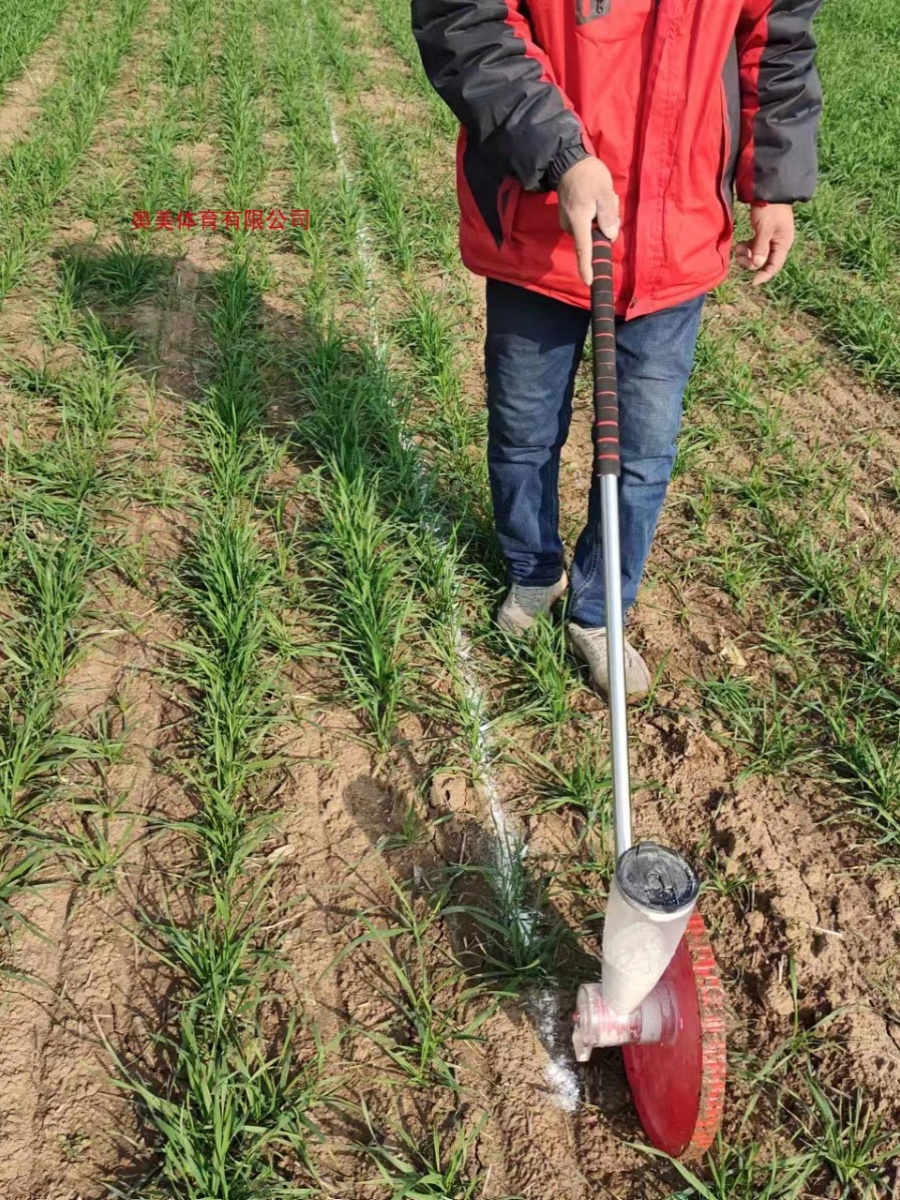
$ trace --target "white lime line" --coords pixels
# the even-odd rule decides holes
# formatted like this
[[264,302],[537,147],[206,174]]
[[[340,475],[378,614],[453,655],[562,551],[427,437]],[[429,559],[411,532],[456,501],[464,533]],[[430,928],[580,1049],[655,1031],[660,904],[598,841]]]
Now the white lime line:
[[[362,220],[356,227],[356,247],[364,272],[366,288],[366,304],[367,316],[373,343],[378,356],[383,362],[386,358],[388,346],[381,333],[374,306],[375,255],[372,246],[372,239],[368,228]],[[354,181],[354,177],[343,152],[342,143],[330,101],[324,88],[322,88],[322,99],[328,116],[330,137],[334,149],[338,172],[342,180],[351,185]],[[312,24],[307,10],[306,15],[309,30],[312,35]]]
[[463,698],[477,730],[474,757],[480,783],[495,832],[493,850],[505,915],[516,922],[523,940],[527,944],[534,926],[536,914],[512,903],[515,881],[522,869],[521,864],[527,852],[527,845],[519,832],[511,829],[501,798],[497,781],[489,769],[496,753],[486,713],[487,697],[477,678],[474,668],[473,648],[460,625],[458,608],[455,612],[454,644],[463,686]]
[[[487,715],[487,696],[475,673],[473,648],[463,629],[457,606],[453,615],[452,641],[458,660],[464,700],[477,728],[475,751],[479,778],[495,833],[493,853],[504,898],[510,898],[528,846],[519,832],[512,830],[500,796],[497,780],[490,768],[496,753]],[[545,989],[529,1001],[539,1038],[549,1057],[545,1073],[553,1103],[567,1112],[575,1112],[580,1098],[580,1084],[569,1062],[561,1051],[558,1035],[558,999],[552,989]],[[367,319],[376,353],[382,362],[387,360],[388,344],[381,332],[373,301],[375,294],[376,258],[369,228],[362,220],[356,227],[356,246],[365,279]],[[343,143],[325,87],[321,91],[339,175],[343,181],[352,186],[355,178],[343,151]],[[518,907],[513,917],[527,943],[537,916],[532,910]],[[423,527],[443,552],[449,548],[449,539],[440,531],[438,518],[423,521]],[[408,430],[401,426],[401,445],[417,455],[417,447]],[[302,0],[311,42],[313,38],[313,28],[306,1]],[[427,495],[427,480],[420,469],[423,496]]]
[[563,1044],[559,1035],[560,1019],[560,999],[556,989],[546,988],[529,997],[529,1003],[538,1036],[550,1059],[545,1074],[555,1105],[567,1112],[573,1113],[577,1110],[581,1096],[581,1086],[573,1065],[573,1052],[571,1046]]

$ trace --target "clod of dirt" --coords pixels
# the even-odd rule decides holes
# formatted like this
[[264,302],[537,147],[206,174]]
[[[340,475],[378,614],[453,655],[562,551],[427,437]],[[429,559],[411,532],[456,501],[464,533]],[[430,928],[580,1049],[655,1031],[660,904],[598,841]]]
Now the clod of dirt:
[[793,1012],[794,1002],[790,991],[784,981],[774,974],[764,989],[762,997],[765,1006],[781,1016],[788,1016]]

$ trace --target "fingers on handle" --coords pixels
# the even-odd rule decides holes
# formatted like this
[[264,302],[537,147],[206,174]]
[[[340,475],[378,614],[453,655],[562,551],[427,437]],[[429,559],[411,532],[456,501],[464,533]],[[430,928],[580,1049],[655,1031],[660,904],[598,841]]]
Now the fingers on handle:
[[596,220],[602,233],[611,241],[615,240],[618,235],[620,226],[620,208],[619,197],[615,192],[601,198],[597,202]]

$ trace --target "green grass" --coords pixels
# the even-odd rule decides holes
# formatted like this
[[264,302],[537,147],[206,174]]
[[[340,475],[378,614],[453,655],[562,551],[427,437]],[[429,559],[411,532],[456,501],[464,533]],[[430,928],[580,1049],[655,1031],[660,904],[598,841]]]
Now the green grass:
[[388,745],[402,710],[409,707],[412,670],[405,651],[414,600],[413,582],[401,556],[404,534],[399,522],[378,515],[378,482],[357,475],[349,478],[336,469],[322,492],[322,523],[314,537],[313,556],[324,593],[321,605],[334,636],[334,648],[353,698],[365,713],[379,746]]
[[[361,1030],[381,1048],[407,1085],[416,1089],[435,1086],[459,1095],[462,1091],[458,1076],[458,1055],[464,1044],[482,1040],[479,1031],[494,1012],[481,984],[468,982],[465,968],[445,946],[442,922],[457,910],[449,905],[449,888],[445,886],[422,898],[411,895],[392,879],[388,880],[392,902],[375,911],[358,915],[364,931],[349,941],[332,965],[332,970],[362,947],[375,952],[373,991],[391,1006],[392,1016],[379,1028]],[[460,1014],[471,1010],[475,1013],[462,1020]]]
[[[216,14],[204,0],[186,0],[179,4],[172,0],[166,18],[168,36],[161,46],[161,77],[168,97],[174,102],[167,108],[165,120],[154,133],[155,146],[148,144],[141,165],[147,170],[148,201],[157,196],[164,201],[160,208],[176,208],[175,201],[179,194],[179,175],[171,157],[173,144],[198,140],[198,133],[205,129],[212,114],[211,106],[215,80],[212,68],[217,24]],[[162,190],[169,174],[169,194]],[[156,205],[148,203],[139,205],[151,211]],[[199,195],[198,200],[204,203],[207,198]]]
[[691,574],[704,574],[728,595],[749,627],[743,649],[755,648],[769,675],[722,673],[700,682],[701,695],[726,723],[731,741],[747,760],[744,774],[789,771],[826,780],[844,794],[892,855],[896,851],[900,794],[897,712],[900,701],[896,663],[900,618],[893,582],[897,567],[892,547],[884,537],[871,536],[867,544],[848,553],[846,499],[851,480],[841,459],[810,453],[793,435],[777,402],[809,374],[803,355],[755,355],[751,363],[745,353],[748,343],[771,344],[765,325],[718,320],[716,333],[703,331],[687,410],[693,428],[716,430],[721,440],[727,413],[729,436],[753,454],[753,465],[742,477],[720,467],[721,449],[701,460],[707,485],[702,497],[687,493],[683,504],[690,514]]
[[[22,913],[16,903],[26,891],[33,891],[42,886],[42,870],[45,860],[45,853],[37,847],[24,849],[7,845],[0,850],[0,935],[7,942],[17,930],[24,928],[38,937],[42,936],[40,929]],[[0,958],[0,974],[7,974],[2,954]]]
[[272,965],[261,928],[265,917],[264,879],[234,898],[226,888],[214,889],[214,903],[204,916],[190,926],[162,924],[158,917],[148,917],[147,948],[176,972],[182,981],[174,1033],[154,1032],[154,1054],[166,1064],[167,1078],[162,1082],[128,1061],[107,1041],[107,1049],[119,1068],[118,1085],[138,1103],[147,1126],[156,1134],[156,1156],[139,1190],[113,1190],[123,1197],[250,1200],[262,1195],[285,1200],[317,1194],[311,1186],[290,1183],[280,1165],[286,1158],[311,1178],[306,1142],[317,1130],[310,1111],[328,1099],[329,1086],[323,1075],[324,1047],[300,1061],[293,1015],[277,1040],[267,1033],[264,1018],[266,973]]
[[[489,545],[482,505],[486,490],[468,486],[476,469],[467,450],[482,418],[473,420],[456,367],[452,318],[414,279],[432,234],[404,233],[400,190],[390,190],[392,173],[407,179],[407,148],[362,119],[344,122],[340,100],[353,98],[363,76],[354,35],[336,31],[333,11],[316,6],[313,44],[304,21],[281,28],[275,92],[288,124],[287,143],[298,190],[323,217],[302,241],[302,289],[292,294],[307,312],[287,362],[295,378],[300,411],[296,452],[318,464],[312,489],[323,515],[310,574],[320,602],[344,606],[344,630],[335,622],[328,635],[352,694],[359,697],[361,671],[369,687],[381,677],[376,667],[396,668],[398,651],[418,631],[416,714],[427,723],[434,764],[456,764],[477,783],[487,784],[495,753],[489,712],[479,682],[481,647],[467,645],[468,606],[476,596],[480,618],[485,595],[483,571],[471,569],[479,550]],[[496,836],[496,860],[473,866],[456,880],[452,895],[483,897],[479,904],[452,902],[444,915],[471,930],[466,961],[477,972],[473,1000],[487,987],[522,988],[551,977],[562,932],[543,920],[539,881],[530,863],[519,871],[522,848],[516,834]],[[465,989],[453,962],[430,970],[412,922],[379,923],[366,926],[357,945],[381,946],[385,1001],[393,994],[403,1038],[379,1029],[375,1036],[394,1067],[416,1087],[435,1080],[459,1104],[450,1050],[471,1017],[460,1021],[455,990]],[[404,1169],[384,1180],[392,1195],[468,1195],[472,1179],[458,1180],[462,1162],[448,1176],[446,1159],[395,1154],[392,1140],[390,1169]],[[382,264],[395,268],[404,263],[407,305],[384,307],[377,301]],[[394,367],[394,347],[429,356],[417,377]],[[309,135],[294,137],[293,124],[309,113],[319,114]],[[385,582],[408,580],[409,609]],[[326,131],[335,118],[341,162]],[[335,322],[335,310],[354,313],[346,329]],[[424,390],[430,403],[412,410]],[[349,595],[358,616],[347,613]],[[333,69],[325,79],[322,59]]]
[[673,1193],[671,1200],[801,1200],[812,1168],[809,1156],[801,1154],[786,1154],[773,1147],[767,1151],[756,1142],[746,1146],[729,1146],[720,1142],[715,1154],[707,1157],[708,1180],[703,1180],[687,1166],[672,1159],[672,1164],[687,1186]]
[[857,1196],[878,1196],[887,1185],[887,1168],[900,1157],[900,1135],[885,1127],[885,1121],[874,1113],[859,1088],[851,1095],[828,1092],[811,1076],[806,1083],[813,1105],[807,1129],[815,1164],[831,1177],[833,1193],[844,1200]]
[[[286,1154],[299,1163],[305,1161],[307,1137],[316,1130],[307,1113],[319,1095],[313,1072],[297,1066],[290,1029],[283,1044],[270,1053],[263,1049],[260,1024],[250,1022],[245,1028],[210,1031],[206,997],[191,1000],[180,1019],[178,1036],[169,1042],[158,1038],[158,1049],[172,1060],[173,1084],[184,1086],[183,1094],[157,1090],[120,1065],[129,1092],[143,1105],[149,1123],[157,1131],[162,1151],[157,1180],[144,1185],[140,1195],[148,1200],[176,1196],[191,1200],[214,1196],[237,1200],[253,1200],[262,1195],[277,1200],[294,1200],[320,1194],[316,1187],[288,1184],[275,1164]],[[134,1194],[114,1189],[113,1194],[124,1198]]]
[[260,839],[241,806],[248,787],[263,765],[263,745],[279,719],[277,663],[270,658],[276,632],[274,612],[276,597],[274,570],[259,546],[258,533],[234,501],[201,509],[194,545],[182,568],[180,594],[187,627],[182,644],[178,676],[192,689],[195,751],[185,769],[202,806],[195,832],[202,845],[210,874],[226,887],[238,880],[245,857]]
[[747,1116],[742,1117],[737,1137],[727,1144],[721,1135],[706,1158],[704,1178],[695,1169],[648,1147],[641,1147],[650,1155],[669,1161],[686,1186],[673,1193],[673,1200],[804,1200],[809,1196],[824,1196],[840,1200],[872,1200],[889,1194],[891,1166],[897,1160],[900,1144],[896,1132],[886,1129],[882,1120],[871,1110],[858,1089],[850,1096],[824,1087],[811,1075],[805,1076],[799,1093],[785,1088],[776,1102],[782,1133],[765,1142],[751,1136]]
[[[270,932],[273,870],[263,871],[254,857],[275,822],[268,793],[281,765],[271,741],[285,716],[283,668],[294,651],[282,623],[284,547],[273,547],[268,480],[282,458],[282,447],[267,431],[266,344],[259,320],[267,270],[261,247],[240,235],[228,240],[225,265],[201,281],[197,304],[203,348],[197,393],[185,398],[184,463],[177,501],[190,517],[179,560],[168,569],[167,606],[182,630],[178,642],[169,646],[169,683],[186,705],[178,749],[167,765],[195,804],[191,815],[156,819],[158,830],[190,847],[193,853],[142,915],[141,943],[172,978],[173,998],[143,1062],[128,1061],[118,1047],[107,1045],[117,1065],[119,1085],[136,1103],[152,1143],[144,1178],[116,1195],[227,1200],[311,1195],[316,1188],[306,1146],[316,1127],[310,1111],[328,1095],[322,1073],[324,1048],[315,1049],[314,1037],[289,1022],[278,1035],[268,1027],[270,977],[279,966],[276,935]],[[219,142],[224,207],[248,207],[262,176],[259,64],[253,38],[255,7],[236,0],[219,13],[207,2],[176,16],[163,52],[165,91],[155,150],[170,155],[182,132],[180,111],[183,89],[207,99]],[[208,33],[216,16],[222,37],[217,55],[188,52],[186,22],[193,18]],[[143,292],[106,287],[104,303],[127,310]],[[152,133],[138,147],[140,164],[155,153]],[[168,187],[165,178],[144,175],[151,189]],[[215,71],[215,87],[208,87],[205,72]],[[135,278],[141,280],[140,258],[134,258]]]
[[47,0],[38,6],[27,0],[9,0],[0,16],[0,103],[3,99],[6,84],[17,77],[43,39],[54,30],[67,8],[69,0]]
[[0,821],[10,828],[46,804],[57,788],[64,763],[91,756],[90,746],[78,732],[56,723],[67,674],[81,655],[90,625],[91,580],[115,561],[116,545],[99,531],[115,498],[120,496],[127,467],[107,450],[111,440],[120,430],[127,405],[128,345],[111,336],[89,315],[72,330],[83,356],[70,368],[51,379],[37,377],[11,363],[11,382],[36,386],[51,410],[52,434],[40,441],[9,445],[6,457],[6,481],[1,513],[6,527],[5,561],[9,611],[1,641],[9,668],[4,681],[0,730],[3,748],[0,772]]
[[567,649],[564,624],[543,618],[537,622],[531,637],[527,639],[509,638],[507,652],[517,665],[518,680],[511,689],[511,699],[515,701],[518,715],[526,719],[530,717],[546,725],[554,737],[560,737],[567,724],[576,715],[572,704],[580,688],[580,677]]
[[106,11],[88,8],[77,23],[61,52],[62,59],[73,64],[72,70],[62,75],[41,97],[41,111],[30,127],[28,137],[15,143],[0,162],[0,223],[4,232],[0,248],[0,299],[4,298],[27,270],[48,237],[53,209],[80,159],[88,151],[94,127],[103,110],[104,102],[119,72],[146,7],[147,0],[115,0]]
[[[391,1200],[472,1200],[484,1194],[489,1172],[472,1173],[469,1165],[478,1131],[460,1129],[449,1145],[444,1145],[438,1131],[434,1131],[430,1144],[423,1144],[402,1127],[396,1125],[387,1132],[368,1121],[372,1139],[366,1150],[376,1168],[383,1195]],[[522,1200],[506,1196],[503,1200]]]
[[[15,337],[0,363],[6,387],[17,399],[12,421],[18,435],[6,442],[0,515],[4,532],[4,653],[8,666],[2,686],[0,816],[4,830],[4,902],[9,922],[25,923],[36,937],[42,932],[18,913],[16,890],[73,882],[91,892],[113,893],[138,835],[139,816],[108,775],[128,752],[89,720],[72,720],[66,713],[73,671],[89,654],[100,623],[116,622],[116,613],[104,611],[108,594],[139,556],[122,542],[121,507],[139,491],[135,401],[141,383],[134,369],[136,339],[120,325],[92,311],[93,302],[112,296],[121,306],[152,294],[162,279],[158,262],[117,247],[105,259],[85,257],[79,248],[57,254],[49,280],[34,290],[36,337],[23,358]],[[14,144],[4,159],[0,206],[25,201],[0,251],[9,266],[26,239],[36,232],[35,252],[47,230],[52,204],[77,183],[78,164],[93,134],[93,125],[115,80],[142,10],[140,5],[122,5],[98,17],[76,7],[62,47],[79,65],[67,74],[58,70],[27,139]],[[102,724],[110,715],[109,704],[96,719]],[[60,9],[46,5],[42,17]]]
[[900,22],[894,11],[875,0],[850,0],[844,5],[824,4],[815,23],[826,104],[820,138],[821,181],[812,203],[797,210],[801,240],[774,292],[817,318],[827,334],[863,373],[894,389],[900,384],[898,328],[900,305],[898,238],[900,231],[900,187],[897,182],[896,163],[900,147],[900,120],[892,96],[892,85],[900,60],[897,49]]
[[566,757],[552,758],[536,753],[522,759],[520,765],[528,781],[528,794],[531,801],[531,811],[537,814],[565,809],[580,813],[585,818],[581,836],[596,833],[606,842],[611,834],[611,778],[608,751],[604,740],[596,732],[592,735],[586,734],[575,750]]
[[[301,414],[296,437],[297,454],[308,455],[310,447],[323,466],[316,474],[316,490],[323,520],[308,550],[316,609],[326,619],[322,630],[342,668],[350,693],[366,715],[380,745],[387,747],[401,711],[444,704],[429,686],[440,670],[452,681],[461,741],[470,749],[479,747],[483,714],[472,712],[458,648],[460,559],[468,537],[415,444],[404,433],[410,393],[385,363],[383,349],[357,337],[337,327],[333,306],[344,290],[368,309],[373,295],[360,245],[361,200],[355,176],[340,172],[328,130],[330,121],[320,62],[315,56],[305,24],[300,22],[276,41],[273,56],[274,87],[287,124],[288,154],[299,194],[324,217],[303,238],[301,251],[308,270],[297,298],[308,313],[309,327],[299,329],[295,348],[278,350],[295,381]],[[418,662],[411,661],[408,648],[417,638],[423,652]],[[318,133],[309,134],[309,112],[319,113]],[[340,78],[352,89],[356,75],[344,66]],[[340,63],[346,63],[348,50],[328,44]],[[422,682],[412,695],[413,665]]]

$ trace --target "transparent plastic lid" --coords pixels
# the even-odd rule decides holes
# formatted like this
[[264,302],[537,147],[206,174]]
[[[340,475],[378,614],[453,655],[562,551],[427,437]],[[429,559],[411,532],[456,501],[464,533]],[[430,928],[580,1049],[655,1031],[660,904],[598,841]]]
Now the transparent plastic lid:
[[672,915],[694,905],[699,889],[699,880],[689,863],[679,853],[652,842],[643,842],[633,846],[620,857],[616,869],[616,880],[624,898],[635,907],[654,913]]

